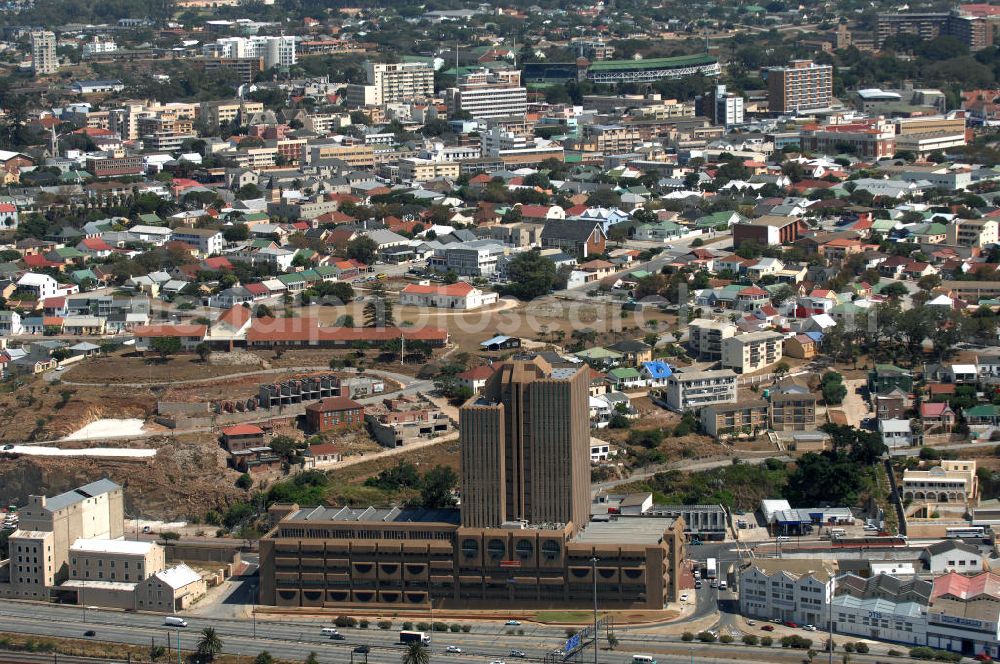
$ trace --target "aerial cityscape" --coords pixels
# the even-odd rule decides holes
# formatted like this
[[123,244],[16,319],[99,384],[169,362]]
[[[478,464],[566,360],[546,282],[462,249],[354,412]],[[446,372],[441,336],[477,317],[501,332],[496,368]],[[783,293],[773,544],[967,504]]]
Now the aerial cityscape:
[[622,0],[8,0],[0,3],[0,662],[24,663],[651,664],[977,662],[1000,660],[1000,3],[864,0],[747,3]]

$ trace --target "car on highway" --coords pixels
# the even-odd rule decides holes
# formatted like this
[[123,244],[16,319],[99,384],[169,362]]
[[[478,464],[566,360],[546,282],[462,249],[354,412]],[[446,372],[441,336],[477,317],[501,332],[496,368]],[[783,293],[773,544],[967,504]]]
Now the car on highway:
[[697,591],[697,589],[701,589],[702,585],[702,583],[700,580],[696,580],[694,583],[694,587]]
[[364,644],[356,646],[353,650],[354,653],[363,654],[368,654],[370,651],[370,646]]
[[727,587],[727,582],[725,581],[720,581],[717,587],[721,590],[725,590]]
[[451,653],[459,653],[459,655],[462,651],[460,647],[452,645],[450,645],[446,647],[446,652]]
[[520,621],[514,619],[510,619],[505,622],[506,627],[507,626],[519,626],[521,625]]
[[525,658],[527,654],[523,651],[518,650],[511,650],[508,654],[509,657],[518,658]]
[[333,633],[335,634],[330,635],[331,640],[346,640],[346,638],[343,634],[337,633]]
[[506,663],[502,660],[493,660],[488,663],[490,664],[504,664]]
[[761,629],[764,631],[771,632],[775,629],[774,625],[768,624],[761,626]]
[[86,630],[83,635],[86,637],[94,637],[97,633],[93,630]]
[[321,634],[330,636],[339,633],[337,629],[333,627],[321,627]]

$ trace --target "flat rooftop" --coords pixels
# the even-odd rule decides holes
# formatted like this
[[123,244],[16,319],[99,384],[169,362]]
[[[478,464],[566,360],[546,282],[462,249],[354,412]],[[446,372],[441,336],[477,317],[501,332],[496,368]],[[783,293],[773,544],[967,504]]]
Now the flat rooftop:
[[304,522],[383,523],[407,523],[405,522],[459,524],[460,520],[460,512],[457,508],[428,510],[429,509],[403,507],[379,508],[372,507],[362,508],[320,506],[320,507],[300,509],[287,517],[286,521]]
[[129,540],[87,539],[79,538],[71,545],[70,550],[74,552],[89,553],[117,554],[146,555],[156,544],[152,542]]
[[657,544],[662,541],[664,532],[673,527],[676,519],[670,518],[662,518],[645,517],[641,518],[622,518],[615,520],[589,522],[585,528],[577,534],[573,541],[577,543],[596,544]]

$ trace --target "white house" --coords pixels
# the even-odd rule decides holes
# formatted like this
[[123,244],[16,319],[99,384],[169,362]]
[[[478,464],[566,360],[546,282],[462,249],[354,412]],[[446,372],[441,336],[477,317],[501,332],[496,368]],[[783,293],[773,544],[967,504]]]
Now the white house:
[[24,333],[20,314],[15,311],[0,311],[0,335],[4,336],[17,335]]
[[30,293],[38,300],[63,294],[65,294],[55,279],[48,275],[29,272],[23,275],[17,282],[17,288],[18,292]]
[[945,540],[928,546],[921,554],[920,559],[932,574],[941,574],[952,571],[963,573],[977,573],[983,571],[983,556],[978,547],[955,540]]
[[427,285],[411,284],[406,286],[400,293],[400,304],[412,306],[470,310],[496,303],[498,299],[498,294],[491,292],[485,292],[478,289],[466,282],[458,282],[450,285]]
[[173,231],[172,240],[186,243],[195,247],[203,255],[209,255],[221,253],[225,245],[225,241],[222,231],[216,229],[200,228],[178,228]]
[[887,419],[879,420],[878,424],[883,443],[890,449],[905,447],[911,447],[913,444],[913,436],[909,419]]

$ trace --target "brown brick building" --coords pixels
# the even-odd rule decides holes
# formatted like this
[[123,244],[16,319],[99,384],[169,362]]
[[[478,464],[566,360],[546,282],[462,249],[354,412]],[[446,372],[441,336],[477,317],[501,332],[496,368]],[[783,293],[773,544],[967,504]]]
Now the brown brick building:
[[314,432],[322,432],[335,429],[356,427],[364,424],[364,406],[344,396],[336,396],[323,399],[306,407],[306,421],[310,430]]

